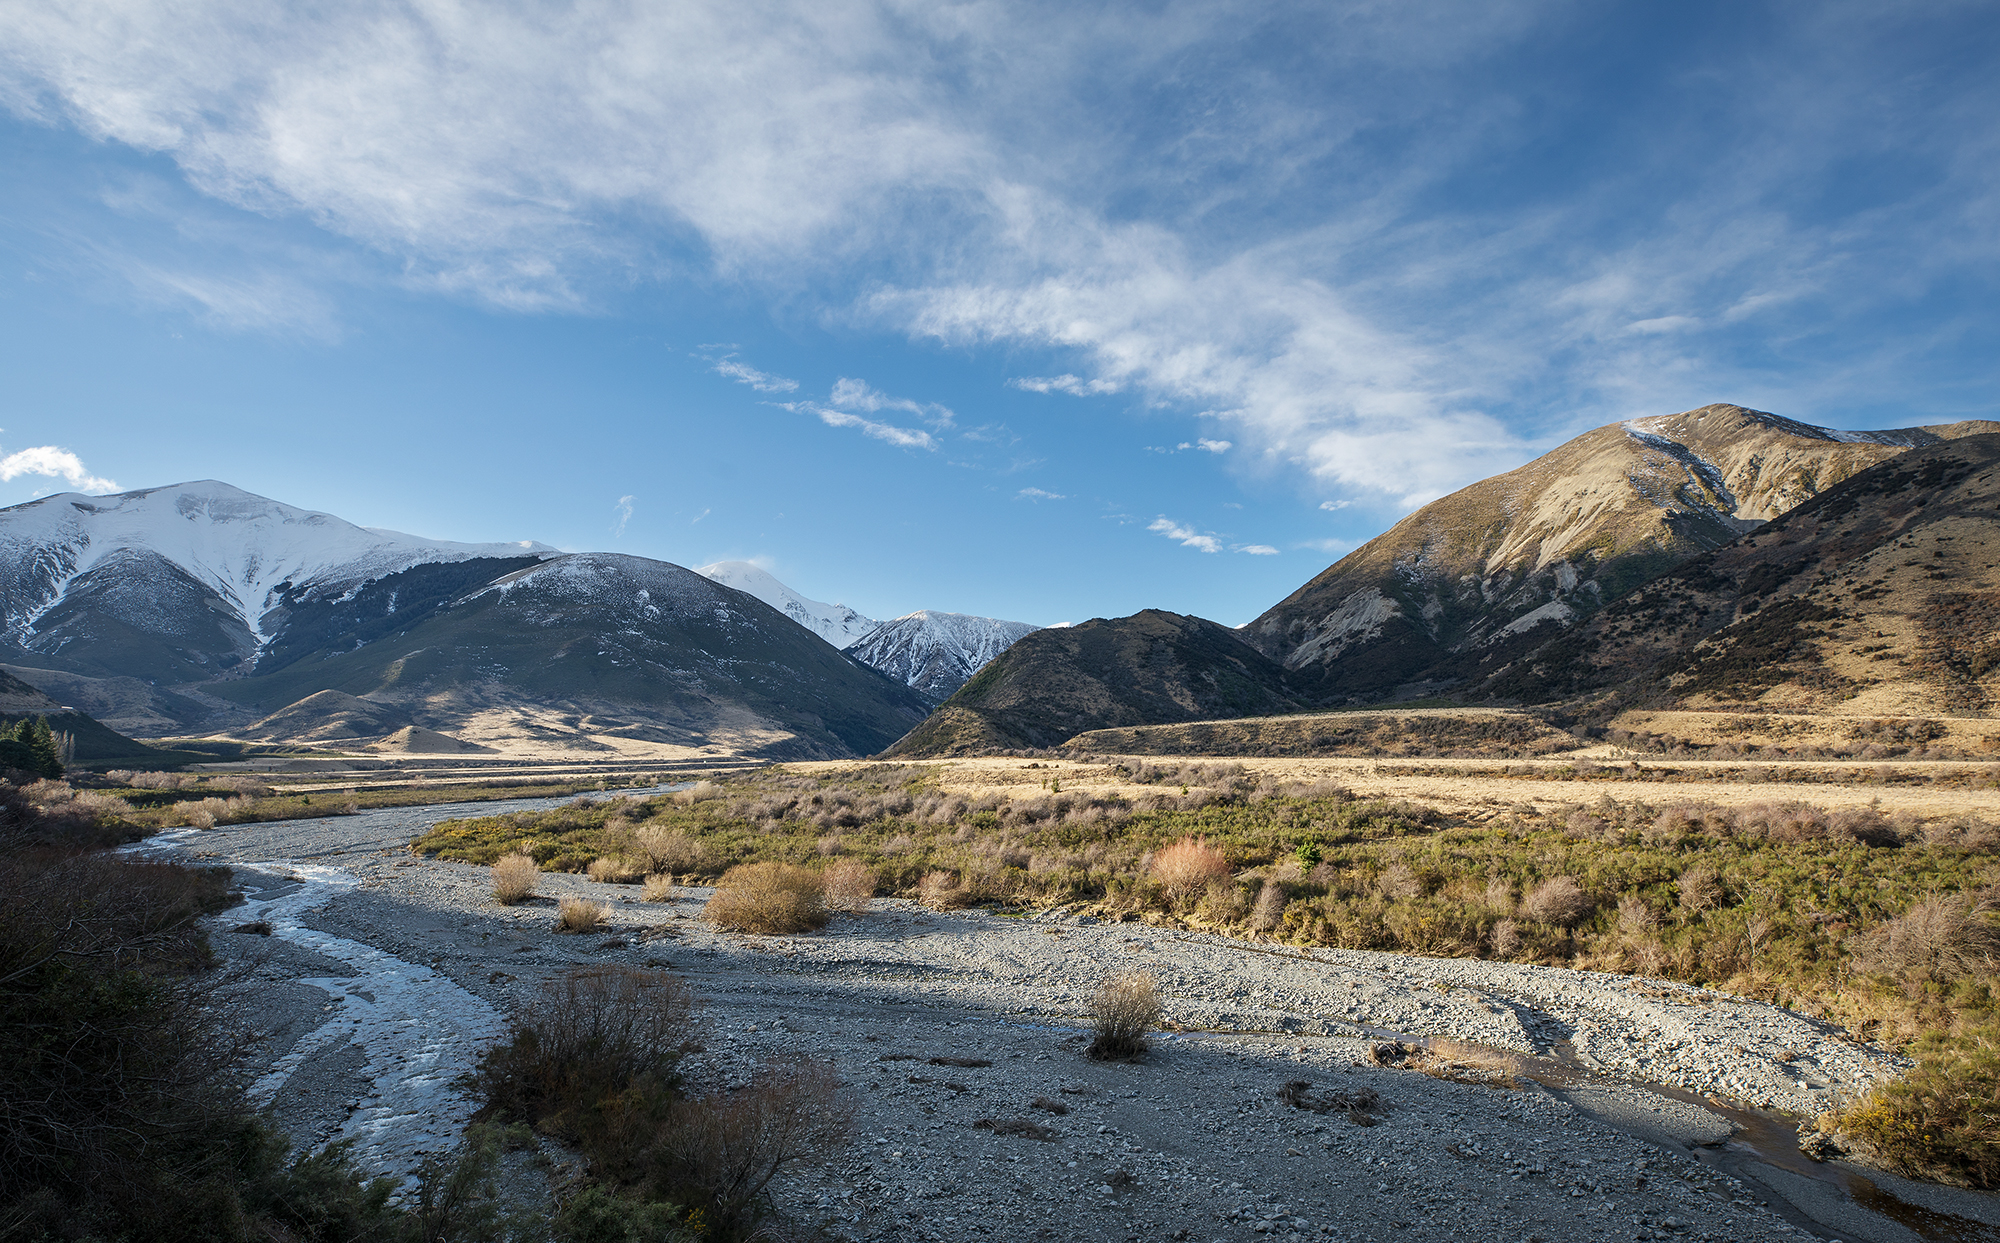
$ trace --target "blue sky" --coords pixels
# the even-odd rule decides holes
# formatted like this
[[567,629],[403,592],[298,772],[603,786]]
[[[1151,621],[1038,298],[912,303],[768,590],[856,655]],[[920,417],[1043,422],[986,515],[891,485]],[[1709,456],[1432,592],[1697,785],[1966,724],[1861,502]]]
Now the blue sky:
[[754,558],[801,592],[885,617],[924,606],[1045,623],[1162,607],[1242,623],[1423,501],[1520,463],[1592,425],[1728,400],[1835,427],[1889,427],[1997,416],[2000,217],[2000,27],[1987,4],[767,4],[131,2],[0,9],[0,500],[210,477],[366,524],[464,540],[532,538],[683,563]]

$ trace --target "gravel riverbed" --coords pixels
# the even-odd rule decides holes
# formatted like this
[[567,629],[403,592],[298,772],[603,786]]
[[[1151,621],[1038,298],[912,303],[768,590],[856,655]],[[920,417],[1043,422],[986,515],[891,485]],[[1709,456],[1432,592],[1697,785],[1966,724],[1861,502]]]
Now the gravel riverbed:
[[[1777,1130],[1773,1114],[1733,1114],[1702,1100],[1808,1116],[1898,1068],[1886,1052],[1786,1010],[1669,982],[1503,963],[1271,946],[1056,911],[1030,918],[934,912],[891,899],[807,937],[761,938],[715,933],[697,918],[706,890],[648,905],[635,888],[547,874],[538,901],[511,909],[493,903],[486,869],[412,858],[406,842],[459,807],[430,807],[184,833],[156,847],[236,867],[248,903],[215,921],[224,953],[254,965],[266,1095],[279,1121],[304,1145],[349,1135],[374,1168],[406,1175],[425,1154],[450,1147],[473,1105],[452,1082],[541,982],[588,963],[663,967],[687,978],[702,1002],[706,1049],[685,1066],[698,1085],[738,1085],[771,1057],[831,1058],[859,1101],[853,1142],[829,1164],[786,1177],[777,1198],[790,1215],[845,1239],[1241,1239],[1274,1234],[1354,1240],[1843,1239],[1872,1243],[2000,1237],[1996,1197],[1920,1186],[1839,1165],[1818,1168],[1739,1128]],[[1086,997],[1108,970],[1152,971],[1172,1028],[1143,1063],[1105,1066],[1083,1058]],[[1369,1046],[1392,1034],[1513,1052],[1542,1079],[1511,1088],[1453,1082],[1371,1063]],[[590,937],[554,933],[554,901],[572,893],[611,903],[610,928]],[[1305,1104],[1377,1099],[1363,1110],[1295,1108],[1278,1093],[1300,1081]],[[225,931],[269,918],[274,936]],[[1043,1133],[1006,1134],[1024,1119]]]

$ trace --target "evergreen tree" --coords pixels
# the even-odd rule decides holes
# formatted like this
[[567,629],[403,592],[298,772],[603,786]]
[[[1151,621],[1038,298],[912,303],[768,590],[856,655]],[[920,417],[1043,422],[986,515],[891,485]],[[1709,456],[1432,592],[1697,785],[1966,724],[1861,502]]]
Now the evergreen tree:
[[61,778],[65,772],[53,732],[44,715],[35,719],[25,739],[33,753],[41,776],[51,779]]

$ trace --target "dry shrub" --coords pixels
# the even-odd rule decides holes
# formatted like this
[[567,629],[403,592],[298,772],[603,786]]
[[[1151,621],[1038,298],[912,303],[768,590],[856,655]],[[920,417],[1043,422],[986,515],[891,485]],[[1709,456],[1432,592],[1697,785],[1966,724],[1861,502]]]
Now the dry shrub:
[[1515,899],[1515,889],[1511,880],[1501,876],[1496,876],[1489,879],[1485,888],[1485,904],[1497,912],[1509,912],[1513,910]]
[[1577,881],[1567,876],[1558,876],[1539,882],[1523,897],[1522,910],[1530,919],[1556,926],[1566,926],[1577,921],[1592,910],[1595,905]]
[[514,853],[502,857],[491,866],[491,876],[495,901],[503,905],[517,905],[535,894],[540,870],[533,858],[525,853]]
[[1423,896],[1425,887],[1420,876],[1404,862],[1396,861],[1384,870],[1377,881],[1377,886],[1383,896],[1393,901],[1407,901]]
[[960,909],[972,903],[972,896],[969,890],[962,886],[955,874],[945,871],[930,871],[919,882],[919,902],[929,909],[941,911]]
[[599,1102],[638,1083],[668,1090],[678,1083],[677,1066],[692,1033],[696,1000],[684,981],[662,972],[615,966],[584,969],[545,984],[520,1019],[514,1039],[487,1054],[478,1073],[489,1100],[511,1116],[534,1120],[551,1134],[572,1139],[579,1128],[589,1126]]
[[1969,909],[1962,899],[1934,895],[1917,902],[1906,913],[1879,926],[1862,939],[1857,964],[1864,969],[1907,978],[1941,982],[1993,971],[2000,954],[2000,931]]
[[686,805],[723,798],[727,794],[722,786],[710,780],[701,780],[693,784],[690,788],[676,792],[671,796],[675,802]]
[[574,934],[585,934],[600,931],[610,914],[610,907],[604,904],[572,896],[560,900],[556,929],[557,933]]
[[1101,1061],[1132,1061],[1144,1056],[1148,1046],[1147,1034],[1161,1017],[1162,1009],[1152,974],[1140,970],[1110,974],[1100,982],[1091,999],[1090,1008],[1094,1020],[1095,1036],[1087,1051],[1089,1058]]
[[1626,894],[1619,899],[1618,910],[1619,922],[1621,927],[1634,932],[1645,932],[1657,926],[1658,918],[1647,903],[1636,894]]
[[1221,851],[1209,846],[1201,838],[1185,837],[1161,849],[1153,856],[1151,873],[1176,905],[1185,905],[1206,890],[1212,882],[1229,879],[1230,868],[1227,858]]
[[877,878],[874,870],[858,860],[842,859],[828,865],[823,874],[823,892],[826,905],[831,909],[855,913],[864,913],[877,888]]
[[767,935],[783,935],[822,928],[829,920],[820,874],[806,868],[775,862],[760,862],[734,867],[722,876],[715,894],[704,907],[703,917],[720,928]]
[[670,875],[652,874],[645,877],[641,900],[651,903],[674,901],[676,895],[676,889],[673,879]]
[[709,862],[709,852],[703,843],[679,829],[670,829],[656,825],[648,825],[635,830],[630,837],[633,853],[640,856],[646,872],[685,873],[705,871]]
[[1278,927],[1288,903],[1288,897],[1282,885],[1268,882],[1262,886],[1250,915],[1249,924],[1254,931],[1267,932]]
[[807,1062],[767,1068],[747,1087],[733,1093],[679,1103],[668,1112],[653,1153],[656,1181],[682,1205],[700,1210],[715,1238],[740,1238],[760,1217],[767,1186],[786,1167],[823,1160],[848,1139],[854,1110],[850,1095],[841,1089],[839,1072],[829,1063]]
[[1496,921],[1489,933],[1489,940],[1493,953],[1498,957],[1509,958],[1520,950],[1522,943],[1517,922],[1509,918]]
[[1688,869],[1679,876],[1677,884],[1681,905],[1691,912],[1700,913],[1715,908],[1722,901],[1723,891],[1719,875],[1714,868],[1702,866]]
[[640,869],[625,859],[614,857],[600,857],[588,865],[587,874],[592,881],[603,883],[630,884],[637,880],[640,874]]

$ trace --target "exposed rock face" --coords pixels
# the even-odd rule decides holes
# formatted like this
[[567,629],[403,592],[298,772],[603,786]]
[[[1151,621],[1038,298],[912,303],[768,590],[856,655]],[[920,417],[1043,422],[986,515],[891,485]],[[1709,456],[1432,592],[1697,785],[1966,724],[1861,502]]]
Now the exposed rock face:
[[1515,470],[1480,482],[1422,508],[1321,574],[1246,627],[1244,638],[1289,671],[1291,689],[1317,705],[1367,702],[1454,685],[1508,654],[1528,650],[1691,556],[1711,550],[1878,463],[1920,447],[2000,430],[2000,423],[1980,422],[1876,432],[1839,432],[1732,405],[1600,427]]
[[1977,435],[1910,451],[1831,488],[1737,540],[1642,586],[1564,635],[1553,635],[1467,686],[1472,693],[1535,700],[1576,697],[1621,687],[1624,699],[1652,707],[1737,705],[1883,716],[1986,712],[2000,701],[2000,435]]
[[1014,643],[887,753],[895,757],[961,754],[987,748],[1036,748],[1057,746],[1085,730],[1166,722],[1261,715],[1292,710],[1299,706],[1286,690],[1284,670],[1243,642],[1232,629],[1195,617],[1148,609],[1127,618],[1092,620],[1077,626],[1039,630]]

